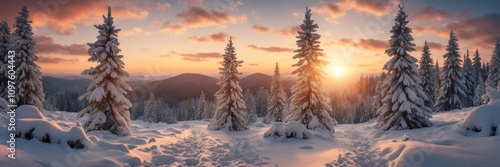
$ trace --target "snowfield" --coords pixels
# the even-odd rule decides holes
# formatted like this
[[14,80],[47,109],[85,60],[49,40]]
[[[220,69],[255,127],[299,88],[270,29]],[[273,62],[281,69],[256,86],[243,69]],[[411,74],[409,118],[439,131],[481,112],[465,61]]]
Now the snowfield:
[[[500,135],[486,136],[472,130],[468,130],[463,126],[468,114],[486,107],[493,113],[500,111],[500,105],[494,104],[483,105],[483,106],[435,114],[432,119],[434,127],[413,130],[403,130],[386,132],[377,130],[373,128],[375,120],[360,124],[348,124],[336,125],[336,133],[332,136],[313,131],[308,139],[285,138],[279,137],[264,137],[265,132],[270,129],[271,125],[259,123],[254,124],[249,130],[233,132],[225,131],[207,131],[208,120],[180,122],[176,124],[151,123],[135,120],[131,122],[132,136],[120,137],[105,131],[98,131],[88,132],[86,137],[90,140],[90,146],[82,149],[73,149],[64,144],[48,144],[35,139],[29,140],[22,138],[16,138],[16,160],[3,156],[8,154],[6,142],[9,134],[4,119],[0,131],[0,136],[2,141],[0,145],[0,162],[1,166],[104,166],[108,167],[115,166],[285,166],[330,166],[448,166],[498,166],[500,154]],[[76,126],[76,113],[71,113],[60,111],[51,112],[47,110],[46,121],[59,127],[61,132],[66,132]]]

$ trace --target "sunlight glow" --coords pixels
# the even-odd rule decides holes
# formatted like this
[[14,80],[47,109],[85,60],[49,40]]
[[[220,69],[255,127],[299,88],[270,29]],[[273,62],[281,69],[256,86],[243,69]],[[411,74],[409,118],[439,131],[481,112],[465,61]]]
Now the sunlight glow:
[[346,75],[347,74],[347,70],[345,66],[339,65],[334,65],[329,68],[329,72],[332,77],[341,77]]

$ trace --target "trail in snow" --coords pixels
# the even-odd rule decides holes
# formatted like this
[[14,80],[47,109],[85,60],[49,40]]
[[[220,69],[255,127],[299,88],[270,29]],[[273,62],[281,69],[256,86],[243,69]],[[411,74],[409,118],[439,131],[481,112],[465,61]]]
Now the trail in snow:
[[150,166],[259,166],[264,164],[259,156],[251,146],[248,140],[236,138],[233,138],[229,143],[224,142],[220,139],[215,139],[209,136],[207,133],[193,130],[189,136],[174,143],[170,143],[165,145],[154,145],[149,148],[140,151],[149,152],[153,154],[151,162],[144,162],[143,165],[147,167]]
[[339,154],[338,158],[332,162],[325,164],[326,167],[354,167],[352,166],[361,167],[368,167],[383,166],[387,166],[387,163],[380,156],[380,149],[371,149],[374,143],[373,139],[366,137],[361,136],[360,132],[353,130],[345,131],[345,135],[351,142],[349,146],[349,150],[342,154]]

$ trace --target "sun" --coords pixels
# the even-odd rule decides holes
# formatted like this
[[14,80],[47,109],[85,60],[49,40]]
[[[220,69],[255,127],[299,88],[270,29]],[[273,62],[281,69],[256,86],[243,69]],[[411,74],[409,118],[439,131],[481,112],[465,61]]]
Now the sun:
[[334,77],[341,77],[346,75],[347,71],[345,67],[340,65],[334,65],[330,67],[329,70],[330,75]]

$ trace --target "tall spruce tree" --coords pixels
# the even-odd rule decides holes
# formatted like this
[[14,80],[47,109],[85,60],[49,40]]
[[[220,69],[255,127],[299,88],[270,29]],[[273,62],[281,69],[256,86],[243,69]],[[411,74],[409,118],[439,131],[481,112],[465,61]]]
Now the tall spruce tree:
[[9,60],[8,56],[8,52],[12,46],[11,45],[11,36],[10,29],[7,22],[5,21],[0,21],[0,97],[6,97],[7,92],[8,80],[9,80],[7,76],[8,68],[8,60]]
[[432,110],[430,111],[435,111],[434,104],[434,93],[435,79],[436,77],[434,64],[432,58],[430,57],[431,55],[427,41],[425,41],[422,51],[422,55],[419,64],[420,62],[420,67],[418,73],[422,82],[421,83],[420,85],[427,96],[429,98],[424,98],[424,105],[429,108]]
[[333,126],[337,124],[336,120],[330,117],[329,113],[332,109],[328,102],[330,101],[324,90],[325,86],[325,73],[323,68],[328,63],[320,58],[326,56],[321,52],[323,51],[320,47],[320,35],[316,32],[319,27],[311,18],[311,10],[306,7],[305,17],[298,33],[296,44],[298,49],[294,51],[297,54],[292,58],[300,60],[291,67],[298,67],[292,74],[298,74],[298,80],[292,87],[290,114],[286,118],[286,122],[293,121],[299,122],[305,125],[307,129],[324,129],[334,133],[334,128]]
[[[473,70],[475,74],[474,74],[476,78],[475,77],[476,83],[475,81],[475,85],[476,87],[479,81],[479,77],[481,77],[482,79],[483,73],[482,75],[481,60],[482,60],[478,51],[478,49],[476,49],[473,60],[472,61]],[[484,77],[483,80],[484,82]]]
[[387,70],[388,75],[383,84],[385,95],[383,99],[383,106],[377,111],[379,114],[375,127],[384,130],[391,130],[414,129],[431,126],[432,124],[430,120],[432,110],[424,105],[424,101],[428,99],[426,94],[420,85],[421,81],[417,74],[417,59],[408,54],[414,50],[415,44],[411,42],[415,39],[411,36],[412,30],[408,25],[408,15],[403,11],[403,7],[399,5],[399,10],[395,20],[395,24],[390,32],[392,33],[390,41],[390,48],[385,51],[391,58],[384,66],[384,69]]
[[210,124],[208,125],[208,129],[214,130],[218,130],[222,128],[226,129],[230,131],[238,131],[247,129],[246,123],[247,109],[244,101],[242,98],[242,91],[240,86],[241,74],[237,68],[244,62],[237,60],[235,49],[232,40],[230,39],[225,49],[225,53],[223,56],[223,66],[220,70],[221,76],[217,84],[221,87],[215,94],[217,102],[217,108],[213,117]]
[[485,94],[486,94],[485,84],[484,83],[484,79],[482,77],[478,77],[477,83],[477,87],[475,89],[474,99],[473,104],[474,106],[478,106],[482,104],[483,104],[482,96]]
[[144,106],[144,110],[143,119],[145,122],[156,123],[160,121],[161,115],[157,114],[159,113],[158,109],[159,110],[158,104],[155,96],[153,92],[151,91],[149,94],[149,98]]
[[462,60],[460,59],[459,48],[457,41],[458,41],[453,31],[450,31],[450,38],[447,47],[447,52],[443,56],[445,60],[442,70],[440,75],[441,83],[439,91],[439,95],[436,103],[436,107],[438,111],[447,111],[455,109],[460,109],[464,107],[464,100],[467,95],[467,88],[465,85],[465,78],[462,72],[461,65]]
[[16,54],[15,61],[16,61],[14,69],[17,75],[17,77],[14,82],[15,82],[17,89],[17,95],[16,97],[17,105],[32,105],[36,107],[41,110],[43,109],[43,104],[45,95],[44,93],[41,78],[42,80],[42,73],[39,66],[35,63],[39,59],[36,53],[35,48],[36,44],[34,39],[31,25],[32,21],[29,20],[29,12],[27,7],[23,6],[20,12],[19,11],[20,16],[16,17],[15,30],[13,34],[13,49]]
[[491,61],[489,64],[488,82],[488,86],[492,87],[493,88],[497,88],[500,76],[500,40],[498,37],[495,44],[495,49],[494,49]]
[[270,98],[268,106],[268,111],[266,116],[264,120],[265,123],[278,122],[283,122],[285,117],[285,111],[287,103],[287,96],[283,87],[283,84],[280,73],[278,64],[276,61],[276,64],[272,83],[271,84],[270,89],[271,95],[270,93]]
[[466,92],[466,96],[464,99],[464,107],[469,107],[473,106],[474,102],[475,91],[476,85],[475,87],[476,78],[478,78],[474,75],[476,74],[471,60],[468,53],[468,49],[467,51],[467,53],[464,57],[463,72],[465,80]]
[[199,120],[203,119],[207,117],[207,115],[209,115],[207,111],[207,103],[204,91],[202,89],[200,96],[198,100],[197,108],[198,112],[197,118],[195,119]]
[[[436,59],[435,70],[435,76],[434,93],[434,100],[433,98],[434,104],[437,100],[437,98],[439,94],[439,90],[441,82],[440,77],[440,69],[438,61]],[[435,109],[435,107],[433,108]],[[435,111],[437,110],[433,110]]]
[[128,110],[133,106],[125,96],[127,92],[132,90],[129,85],[122,81],[122,77],[129,77],[129,75],[124,69],[123,55],[119,55],[120,49],[118,48],[119,44],[117,37],[120,30],[115,28],[111,14],[111,7],[108,6],[108,12],[107,17],[103,15],[104,23],[100,25],[94,25],[98,30],[99,34],[95,43],[88,43],[89,47],[88,52],[90,56],[88,62],[95,62],[100,63],[95,67],[82,71],[82,75],[89,75],[94,78],[86,91],[79,99],[85,101],[89,104],[79,112],[79,118],[89,114],[88,118],[83,124],[85,131],[102,130],[107,130],[119,136],[127,136],[131,135],[130,124],[130,114]]

